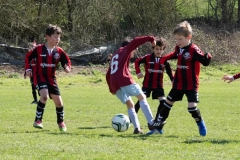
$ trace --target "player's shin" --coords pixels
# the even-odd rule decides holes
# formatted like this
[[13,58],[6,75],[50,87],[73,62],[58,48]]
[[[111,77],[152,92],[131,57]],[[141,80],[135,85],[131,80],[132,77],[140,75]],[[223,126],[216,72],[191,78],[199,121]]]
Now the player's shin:
[[157,121],[159,115],[161,110],[163,109],[164,104],[165,100],[160,100],[159,103],[160,101],[157,111],[155,118],[155,121]]
[[130,118],[132,123],[135,129],[136,128],[140,128],[140,124],[136,113],[134,108],[130,108],[129,110],[128,108],[128,112],[129,118]]
[[202,119],[201,114],[199,109],[195,106],[195,107],[188,108],[188,112],[190,113],[197,123],[201,121]]
[[35,121],[39,120],[42,121],[42,119],[45,107],[46,104],[45,104],[40,101],[39,100],[37,106],[36,110],[36,114]]
[[56,109],[57,119],[57,123],[60,123],[64,121],[64,107],[63,106],[58,108],[57,106]]
[[140,108],[140,105],[138,100],[137,102],[134,107],[135,107],[135,110],[137,114]]
[[147,99],[142,99],[144,100],[139,101],[140,106],[142,110],[142,111],[144,114],[148,122],[148,124],[152,125],[154,121],[153,120],[153,116],[149,105],[147,101],[145,100]]

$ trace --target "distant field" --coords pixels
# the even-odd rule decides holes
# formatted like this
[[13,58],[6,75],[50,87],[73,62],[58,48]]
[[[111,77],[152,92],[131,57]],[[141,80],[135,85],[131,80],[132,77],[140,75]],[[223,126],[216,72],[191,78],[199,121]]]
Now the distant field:
[[[65,107],[65,121],[68,129],[68,133],[60,133],[56,123],[56,116],[54,104],[51,100],[47,103],[43,121],[44,129],[40,130],[32,127],[36,106],[29,103],[32,101],[30,85],[29,81],[23,79],[16,74],[10,78],[0,78],[0,105],[1,109],[0,114],[0,160],[14,160],[39,159],[43,160],[62,159],[100,159],[127,159],[162,159],[171,160],[179,159],[188,160],[195,159],[199,160],[228,159],[240,159],[239,149],[240,139],[239,133],[240,129],[240,123],[239,119],[240,115],[240,91],[239,89],[240,81],[235,81],[230,84],[224,83],[221,79],[222,75],[226,73],[231,74],[240,72],[239,66],[227,65],[222,66],[202,67],[199,107],[205,120],[208,129],[208,133],[206,137],[199,136],[196,124],[187,110],[187,103],[186,98],[181,102],[175,103],[165,127],[163,135],[155,135],[151,136],[141,135],[132,135],[133,127],[131,126],[128,131],[121,133],[114,131],[111,126],[111,118],[117,113],[122,113],[127,114],[127,109],[117,98],[109,93],[105,80],[105,75],[93,69],[92,76],[87,76],[80,74],[67,76],[64,74],[59,75],[59,84]],[[141,111],[138,115],[144,131],[148,131],[145,119]],[[148,99],[154,115],[155,115],[158,103],[159,102]],[[171,86],[166,76],[165,78],[165,87],[166,95],[169,91]],[[134,75],[134,77],[140,85],[142,80],[139,80]],[[0,74],[6,74],[0,71]]]

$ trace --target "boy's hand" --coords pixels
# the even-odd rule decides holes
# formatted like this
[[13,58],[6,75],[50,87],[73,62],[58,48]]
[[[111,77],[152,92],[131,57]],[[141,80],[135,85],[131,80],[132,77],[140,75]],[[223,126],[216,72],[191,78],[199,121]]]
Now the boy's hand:
[[228,80],[228,83],[233,82],[231,81],[235,81],[234,80],[233,76],[224,75],[222,78],[224,81],[224,82]]
[[155,40],[151,43],[152,47],[154,47],[156,46],[156,40]]
[[65,72],[68,73],[69,73],[71,69],[70,68],[67,64],[65,64],[64,69]]
[[32,72],[33,71],[30,70],[26,71],[26,75],[24,76],[28,77],[32,77]]
[[137,74],[138,79],[143,78],[143,74],[142,73],[138,73],[140,74]]

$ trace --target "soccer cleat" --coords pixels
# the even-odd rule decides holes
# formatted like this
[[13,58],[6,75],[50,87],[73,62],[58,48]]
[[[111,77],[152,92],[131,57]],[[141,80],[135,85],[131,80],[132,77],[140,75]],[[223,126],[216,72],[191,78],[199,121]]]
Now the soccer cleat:
[[159,134],[163,134],[163,130],[159,129],[153,129],[155,130],[151,130],[145,134],[148,134],[146,135]]
[[35,100],[31,102],[31,104],[35,104],[39,103]]
[[65,132],[67,131],[67,128],[64,122],[62,122],[58,123],[58,124],[60,131]]
[[153,125],[152,125],[154,129],[161,130],[162,130],[163,127],[166,123],[166,121],[161,122],[163,121],[154,121]]
[[207,129],[203,119],[201,120],[203,121],[197,122],[197,123],[199,130],[199,134],[202,136],[206,136],[207,132]]
[[134,132],[132,133],[135,134],[143,134],[143,131],[141,129],[135,128]]
[[34,122],[33,127],[40,129],[43,129],[42,121],[40,120],[38,120]]

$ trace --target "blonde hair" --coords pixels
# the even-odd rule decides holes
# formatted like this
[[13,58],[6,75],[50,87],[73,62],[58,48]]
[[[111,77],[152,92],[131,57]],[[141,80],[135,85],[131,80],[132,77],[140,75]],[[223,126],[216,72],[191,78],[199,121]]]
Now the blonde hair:
[[176,34],[185,36],[186,37],[190,36],[191,34],[192,36],[192,28],[190,24],[188,23],[190,22],[184,21],[180,23],[174,28],[173,34],[176,35]]

